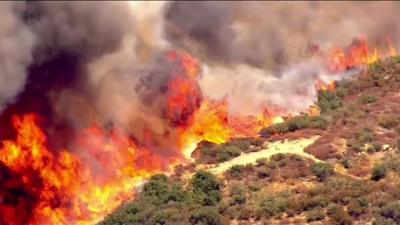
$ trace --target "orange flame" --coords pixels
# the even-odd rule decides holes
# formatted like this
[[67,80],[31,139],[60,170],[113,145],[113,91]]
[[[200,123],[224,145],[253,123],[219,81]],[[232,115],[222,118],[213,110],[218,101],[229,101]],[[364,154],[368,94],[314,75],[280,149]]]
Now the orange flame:
[[[37,124],[37,117],[32,114],[21,117],[13,117],[13,124],[17,132],[16,140],[3,140],[0,150],[0,162],[21,178],[22,185],[33,198],[33,203],[27,204],[22,202],[20,207],[8,207],[0,204],[0,209],[7,213],[0,220],[9,225],[63,225],[76,224],[81,225],[94,224],[125,201],[133,198],[135,188],[148,177],[155,173],[169,171],[170,167],[182,162],[182,158],[170,157],[166,159],[140,146],[119,130],[106,131],[97,124],[81,132],[72,148],[79,151],[73,152],[65,150],[53,151],[48,148],[46,135]],[[225,100],[217,101],[209,99],[204,99],[196,80],[200,71],[199,62],[188,54],[175,52],[169,52],[166,57],[171,61],[180,65],[168,83],[166,114],[178,131],[177,146],[185,157],[189,158],[198,143],[204,140],[216,143],[223,143],[233,138],[248,137],[256,136],[260,129],[269,125],[283,121],[282,117],[277,116],[278,112],[270,112],[266,111],[257,116],[250,116],[244,117],[234,116],[229,113],[229,103]],[[323,57],[330,71],[339,72],[355,66],[364,65],[376,61],[383,55],[382,51],[375,50],[371,52],[365,39],[361,39],[345,50],[337,48],[332,49]],[[316,89],[335,90],[335,83],[325,83],[320,80],[316,80]],[[309,114],[314,115],[319,114],[319,108],[311,107]],[[398,54],[389,41],[389,55]],[[32,213],[27,215],[20,212]]]
[[224,143],[230,139],[244,137],[252,137],[257,136],[260,129],[274,123],[282,122],[282,117],[278,116],[273,117],[265,113],[258,116],[236,117],[229,114],[228,107],[228,102],[225,100],[219,101],[205,100],[195,115],[193,124],[187,129],[182,129],[181,131],[180,146],[185,156],[189,158],[192,151],[196,148],[197,144],[203,140],[219,144]]
[[376,48],[372,49],[369,46],[366,37],[358,37],[349,47],[345,49],[341,48],[331,48],[328,52],[324,57],[329,71],[334,72],[340,72],[350,68],[356,67],[373,63],[382,58],[389,56],[393,56],[397,55],[397,51],[393,46],[391,41],[388,39],[386,48],[380,49]]
[[[38,225],[77,224],[94,224],[124,201],[133,197],[133,191],[136,186],[147,177],[161,170],[160,163],[153,163],[159,161],[148,151],[140,149],[126,137],[120,136],[117,132],[113,132],[109,140],[105,140],[106,135],[96,126],[85,131],[79,142],[87,150],[86,154],[91,155],[90,159],[95,159],[91,168],[83,156],[79,157],[67,151],[51,152],[46,145],[46,137],[36,123],[36,117],[32,114],[21,117],[14,117],[13,124],[17,131],[17,137],[15,141],[5,140],[1,149],[0,161],[14,172],[22,176],[23,185],[32,191],[38,199],[28,220],[22,224]],[[4,220],[9,224],[20,224],[16,218],[19,214],[19,209],[15,207],[15,211],[10,211]],[[104,167],[95,169],[96,165]]]

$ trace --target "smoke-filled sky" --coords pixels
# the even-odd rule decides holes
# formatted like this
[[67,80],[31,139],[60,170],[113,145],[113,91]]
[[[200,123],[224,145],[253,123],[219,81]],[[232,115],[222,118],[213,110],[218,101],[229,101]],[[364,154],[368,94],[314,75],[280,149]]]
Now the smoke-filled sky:
[[397,24],[397,13],[400,9],[400,3],[393,2],[222,2],[0,2],[0,110],[23,103],[23,99],[33,95],[43,96],[54,120],[78,128],[94,118],[104,124],[114,124],[139,138],[143,131],[137,127],[151,127],[155,134],[165,135],[166,120],[162,120],[163,96],[162,89],[173,68],[161,57],[169,50],[184,51],[198,59],[201,65],[199,83],[203,96],[216,99],[227,98],[232,114],[256,114],[266,105],[273,105],[291,112],[305,110],[315,99],[314,83],[317,78],[322,79],[329,77],[319,61],[309,53],[310,46],[317,45],[323,48],[348,46],[358,35],[366,35],[372,44],[381,45],[389,38],[397,45],[400,33]]

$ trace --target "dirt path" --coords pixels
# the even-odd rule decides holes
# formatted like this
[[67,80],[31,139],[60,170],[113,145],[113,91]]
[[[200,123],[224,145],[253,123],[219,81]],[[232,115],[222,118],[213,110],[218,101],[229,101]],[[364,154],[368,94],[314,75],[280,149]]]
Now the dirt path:
[[208,171],[215,174],[221,174],[227,170],[234,165],[238,165],[253,164],[255,163],[257,159],[264,158],[268,158],[274,155],[279,153],[286,154],[296,154],[313,160],[318,162],[322,161],[312,155],[305,152],[304,151],[305,148],[313,143],[319,136],[315,136],[307,139],[301,139],[290,141],[287,140],[283,142],[279,141],[270,143],[267,146],[267,148],[260,151],[251,153],[243,154],[238,157],[226,162],[218,164],[216,167],[209,168]]

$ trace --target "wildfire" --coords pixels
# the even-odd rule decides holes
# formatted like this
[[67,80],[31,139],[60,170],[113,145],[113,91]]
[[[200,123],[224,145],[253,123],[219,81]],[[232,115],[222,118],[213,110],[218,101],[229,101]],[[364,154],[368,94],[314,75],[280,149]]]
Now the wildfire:
[[197,144],[203,140],[219,144],[223,143],[233,138],[248,137],[252,137],[257,136],[260,129],[274,123],[282,122],[283,118],[279,116],[271,116],[266,112],[258,116],[236,117],[229,114],[228,107],[228,102],[225,100],[220,101],[210,100],[205,100],[198,111],[195,115],[193,124],[187,129],[182,129],[181,132],[180,146],[186,158],[190,158],[191,152],[196,148]]
[[[371,49],[366,38],[364,37],[360,37],[355,39],[351,45],[346,48],[340,48],[336,47],[332,48],[325,52],[323,52],[317,47],[313,49],[314,53],[322,58],[325,63],[327,70],[331,73],[336,75],[340,73],[349,69],[365,66],[376,62],[380,59],[391,56],[397,56],[397,50],[394,48],[390,39],[387,39],[387,46],[383,48],[375,48]],[[317,79],[315,85],[316,90],[321,90],[334,91],[336,88],[336,81],[328,81],[328,82]],[[311,114],[319,114],[315,109],[311,109]]]
[[[0,224],[13,225],[45,225],[94,224],[125,201],[134,198],[134,189],[148,177],[156,173],[169,171],[171,167],[188,159],[198,143],[204,140],[216,143],[223,143],[233,138],[250,137],[258,136],[259,129],[284,120],[275,112],[266,111],[257,116],[238,117],[230,114],[228,100],[218,101],[204,97],[197,82],[200,70],[199,62],[188,54],[179,52],[170,52],[165,56],[170,63],[176,65],[167,84],[165,93],[166,101],[164,116],[177,131],[176,146],[180,154],[172,157],[161,156],[143,147],[121,131],[114,129],[108,131],[104,128],[96,124],[79,132],[75,141],[71,146],[72,151],[65,149],[58,150],[50,149],[47,143],[47,136],[38,124],[38,115],[32,114],[13,118],[13,125],[17,134],[15,140],[1,140],[0,166],[4,165],[6,172],[9,176],[0,190],[0,209],[4,218],[0,218]],[[335,73],[374,62],[386,54],[378,50],[369,51],[366,40],[361,38],[346,49],[333,48],[326,53],[320,53],[330,72]],[[336,83],[316,80],[315,89],[334,90]],[[309,114],[319,116],[319,109],[311,106]],[[392,55],[398,54],[391,44],[387,54]],[[24,195],[15,195],[15,186]],[[145,137],[151,138],[151,132]]]
[[[161,163],[157,163],[157,159],[148,151],[140,150],[127,138],[118,134],[117,132],[113,132],[107,141],[104,132],[95,127],[86,130],[78,142],[94,162],[90,163],[82,156],[75,155],[65,150],[53,152],[47,148],[45,135],[37,124],[37,117],[32,114],[21,117],[14,117],[13,123],[17,133],[16,140],[5,140],[1,149],[0,161],[14,173],[20,176],[24,187],[31,196],[25,200],[34,200],[35,202],[31,209],[25,208],[30,205],[22,199],[14,199],[19,201],[19,206],[2,204],[0,209],[8,212],[2,218],[6,224],[55,225],[60,224],[94,224],[124,201],[132,198],[134,194],[133,190],[142,181],[152,174],[161,171]],[[21,212],[32,212],[26,217],[21,217]],[[103,168],[94,168],[99,165]],[[7,203],[7,199],[2,200]]]
[[325,54],[322,53],[324,59],[327,65],[327,69],[332,72],[335,73],[347,70],[348,69],[373,63],[382,58],[389,56],[393,56],[397,55],[397,51],[393,46],[389,38],[386,47],[382,49],[375,48],[371,49],[366,38],[364,37],[358,37],[347,49],[339,48],[332,48]]

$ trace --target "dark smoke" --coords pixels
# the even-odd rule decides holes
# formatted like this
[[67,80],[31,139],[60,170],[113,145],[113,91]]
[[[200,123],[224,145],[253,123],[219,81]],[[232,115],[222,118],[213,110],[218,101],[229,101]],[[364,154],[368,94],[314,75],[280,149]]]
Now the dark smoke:
[[166,37],[173,44],[201,57],[211,63],[219,62],[231,67],[237,64],[245,64],[266,70],[277,72],[306,57],[308,46],[313,43],[321,45],[334,44],[342,47],[349,44],[352,39],[362,34],[366,35],[374,42],[382,42],[388,37],[398,40],[400,33],[397,24],[397,14],[400,8],[400,3],[396,2],[253,2],[184,2],[178,1],[167,5],[165,13],[166,25]]

